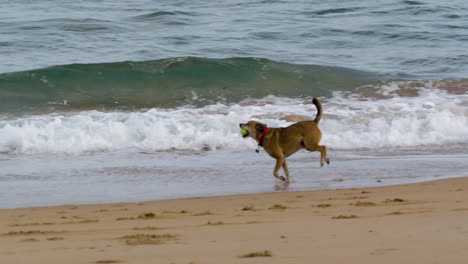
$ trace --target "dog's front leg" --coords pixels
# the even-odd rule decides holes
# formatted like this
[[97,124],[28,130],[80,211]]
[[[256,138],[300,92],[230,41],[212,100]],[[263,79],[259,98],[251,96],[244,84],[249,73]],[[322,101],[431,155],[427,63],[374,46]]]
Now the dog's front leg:
[[275,169],[274,169],[273,173],[275,177],[283,181],[287,181],[286,180],[282,175],[281,177],[278,173],[280,169],[283,165],[285,161],[285,158],[283,157],[281,158],[277,158],[276,161]]

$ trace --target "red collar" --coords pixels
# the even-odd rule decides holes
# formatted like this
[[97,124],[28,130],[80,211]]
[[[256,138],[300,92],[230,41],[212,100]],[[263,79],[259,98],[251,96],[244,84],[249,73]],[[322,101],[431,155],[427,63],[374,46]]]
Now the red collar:
[[263,146],[263,142],[265,137],[269,130],[269,128],[267,127],[265,127],[263,132],[259,141],[259,144],[258,145],[262,147]]

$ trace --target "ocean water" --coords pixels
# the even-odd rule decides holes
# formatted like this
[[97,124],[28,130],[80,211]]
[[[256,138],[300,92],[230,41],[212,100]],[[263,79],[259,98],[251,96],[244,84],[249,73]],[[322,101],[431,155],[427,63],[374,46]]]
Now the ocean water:
[[[30,1],[0,1],[0,208],[127,201],[259,192],[359,187],[416,182],[443,178],[468,176],[468,21],[468,3],[464,1],[330,1],[220,1],[209,3],[202,1]],[[293,182],[287,185],[272,177],[274,162],[265,152],[255,153],[256,142],[240,137],[238,124],[254,119],[275,127],[287,126],[295,122],[315,118],[316,110],[310,101],[316,96],[323,102],[324,114],[320,126],[323,133],[322,143],[328,147],[332,165],[323,168],[319,166],[319,154],[301,151],[288,159]]]

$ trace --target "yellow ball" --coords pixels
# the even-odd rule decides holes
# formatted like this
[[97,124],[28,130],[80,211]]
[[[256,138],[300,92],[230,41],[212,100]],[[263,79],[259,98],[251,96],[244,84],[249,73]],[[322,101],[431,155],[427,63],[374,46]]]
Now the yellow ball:
[[240,133],[244,136],[248,135],[248,131],[245,129],[241,128],[240,131]]

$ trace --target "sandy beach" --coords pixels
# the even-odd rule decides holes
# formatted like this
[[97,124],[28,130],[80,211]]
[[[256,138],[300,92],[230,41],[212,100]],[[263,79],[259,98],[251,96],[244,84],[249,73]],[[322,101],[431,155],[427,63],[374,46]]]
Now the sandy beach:
[[0,263],[172,263],[176,264],[203,263],[419,263],[465,263],[468,257],[468,178],[456,178],[414,184],[368,188],[297,192],[287,192],[128,203],[10,209],[0,210]]

